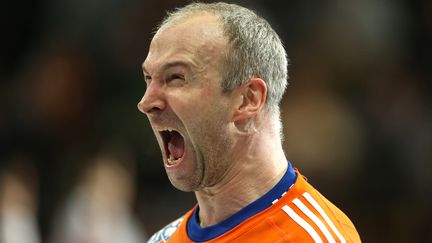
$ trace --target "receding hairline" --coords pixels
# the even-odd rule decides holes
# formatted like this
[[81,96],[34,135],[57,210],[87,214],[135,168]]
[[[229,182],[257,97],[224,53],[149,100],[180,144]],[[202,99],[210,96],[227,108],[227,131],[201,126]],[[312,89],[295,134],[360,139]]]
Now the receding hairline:
[[172,15],[169,11],[166,18],[158,25],[156,30],[155,33],[155,38],[159,33],[176,26],[182,24],[195,18],[197,18],[205,16],[210,16],[214,18],[215,22],[219,27],[223,34],[224,30],[224,25],[221,13],[214,11],[206,9],[193,9],[193,10],[183,13],[180,15]]
[[[187,29],[192,28],[197,29],[201,29],[203,36],[195,36],[201,38],[210,33],[210,38],[216,42],[222,43],[226,47],[229,43],[229,38],[225,31],[225,29],[222,15],[216,12],[201,9],[188,12],[186,14],[178,15],[174,16],[172,19],[164,20],[159,27],[152,39],[152,42],[160,36],[165,32],[169,31],[186,23],[191,22],[197,19],[201,19],[200,20],[199,24],[203,23],[208,23],[207,28],[197,28],[195,23],[186,26]],[[211,31],[205,31],[209,29]]]
[[[195,11],[191,12],[186,15],[181,15],[173,21],[169,21],[162,25],[152,38],[149,51],[146,59],[142,62],[141,67],[144,73],[149,73],[148,58],[151,52],[153,44],[158,43],[157,46],[161,43],[165,43],[164,45],[172,41],[178,43],[183,42],[182,40],[195,42],[191,45],[187,45],[181,48],[181,52],[176,52],[175,57],[171,57],[165,60],[170,62],[161,66],[160,69],[166,69],[171,66],[177,66],[192,67],[196,69],[209,63],[209,61],[217,61],[217,63],[212,63],[213,67],[223,65],[225,58],[225,51],[228,41],[226,34],[224,32],[223,24],[221,16],[210,11]],[[183,50],[187,50],[190,46],[192,48],[196,47],[198,49],[192,49],[194,54],[193,60],[185,61],[184,59]],[[209,53],[213,53],[217,55],[212,58],[209,57]],[[196,62],[196,60],[203,61],[202,65]],[[164,40],[161,42],[158,40]]]

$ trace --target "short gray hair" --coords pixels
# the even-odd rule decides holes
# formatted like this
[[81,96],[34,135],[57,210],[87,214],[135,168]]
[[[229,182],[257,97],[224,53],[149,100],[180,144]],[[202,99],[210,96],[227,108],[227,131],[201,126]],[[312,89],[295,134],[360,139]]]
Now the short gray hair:
[[279,116],[279,104],[286,89],[288,76],[287,70],[288,60],[284,47],[279,37],[267,21],[249,9],[233,4],[221,3],[204,3],[194,2],[167,14],[165,18],[159,26],[159,28],[182,20],[187,17],[200,12],[206,12],[213,13],[221,17],[223,31],[228,40],[228,48],[225,59],[222,86],[223,91],[227,92],[244,83],[252,77],[258,77],[263,79],[267,85],[267,95],[266,106],[267,110]]

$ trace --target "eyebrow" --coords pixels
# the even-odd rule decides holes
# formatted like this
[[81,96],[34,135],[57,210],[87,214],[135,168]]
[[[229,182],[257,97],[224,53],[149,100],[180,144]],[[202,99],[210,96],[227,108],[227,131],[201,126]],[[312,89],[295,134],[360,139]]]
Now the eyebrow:
[[[174,61],[166,63],[160,68],[160,72],[162,72],[170,68],[180,66],[186,68],[188,70],[190,70],[193,65],[192,66],[190,62],[180,61]],[[144,73],[148,74],[149,73],[145,67],[144,63],[142,64],[142,68],[144,72]]]

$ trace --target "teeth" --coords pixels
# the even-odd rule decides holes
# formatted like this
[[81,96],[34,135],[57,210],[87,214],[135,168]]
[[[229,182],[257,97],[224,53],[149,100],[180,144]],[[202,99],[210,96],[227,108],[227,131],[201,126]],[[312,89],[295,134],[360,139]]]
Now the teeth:
[[174,160],[175,160],[173,156],[173,155],[170,154],[169,158],[168,159],[168,164],[170,165],[174,164]]
[[170,154],[167,160],[168,164],[171,165],[172,165],[178,162],[178,160],[176,160],[172,154]]
[[162,132],[163,131],[169,131],[170,132],[175,131],[175,129],[169,128],[164,128],[163,129],[159,129],[157,130]]

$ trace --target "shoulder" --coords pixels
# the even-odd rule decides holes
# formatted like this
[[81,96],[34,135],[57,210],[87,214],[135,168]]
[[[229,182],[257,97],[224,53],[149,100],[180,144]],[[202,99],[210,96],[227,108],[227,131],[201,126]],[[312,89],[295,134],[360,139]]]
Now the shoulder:
[[[298,229],[295,234],[300,238],[312,239],[316,242],[360,242],[359,235],[350,219],[337,207],[314,188],[299,174],[299,179],[289,191],[278,206],[282,209],[281,217],[285,218],[286,227],[292,229]],[[300,241],[297,239],[295,242]]]
[[151,237],[147,242],[148,243],[154,243],[167,242],[171,237],[177,230],[180,226],[184,219],[184,216],[183,216],[172,222],[157,232],[153,235]]

